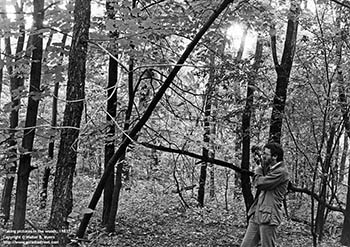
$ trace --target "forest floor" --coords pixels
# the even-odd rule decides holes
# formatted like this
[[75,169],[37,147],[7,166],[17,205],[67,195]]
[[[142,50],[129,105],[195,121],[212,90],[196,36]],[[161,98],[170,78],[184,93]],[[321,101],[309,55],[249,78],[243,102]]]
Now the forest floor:
[[[246,228],[245,217],[245,209],[242,196],[238,195],[226,205],[224,198],[218,198],[207,202],[205,207],[201,208],[196,207],[195,193],[188,191],[181,194],[190,208],[185,208],[178,194],[173,192],[174,187],[166,189],[156,181],[139,181],[137,185],[132,186],[130,190],[123,190],[119,206],[115,233],[108,234],[100,226],[96,215],[86,234],[87,241],[84,246],[118,246],[171,247],[175,246],[182,247],[190,246],[194,247],[229,246],[233,247],[239,246]],[[297,247],[314,246],[309,225],[285,219],[278,229],[278,247]],[[340,224],[331,217],[334,224],[326,224],[326,235],[323,241],[316,246],[324,247],[340,247],[339,241],[341,230]],[[306,209],[301,206],[296,213],[302,219],[307,220]],[[294,201],[289,202],[291,208]],[[101,208],[97,212],[102,212]]]
[[[185,207],[178,194],[173,192],[174,187],[166,187],[155,181],[138,181],[137,184],[122,190],[116,222],[116,233],[106,233],[100,223],[102,208],[101,202],[99,203],[80,246],[91,246],[95,247],[110,246],[170,247],[174,246],[183,247],[190,246],[194,247],[207,246],[229,246],[233,247],[239,246],[246,228],[244,204],[240,195],[236,195],[235,200],[232,196],[227,204],[222,196],[217,195],[215,199],[207,202],[204,208],[200,208],[196,206],[195,194],[196,190],[183,192],[183,197],[190,208]],[[285,219],[279,228],[277,246],[282,247],[313,246],[310,227],[306,224]],[[75,180],[74,196],[75,200],[73,212],[70,218],[70,227],[69,231],[73,237],[79,225],[82,214],[91,197],[97,183],[96,179],[86,176],[78,177]],[[40,229],[44,228],[47,222],[50,211],[48,205],[46,210],[37,210],[38,202],[34,192],[28,199],[28,221]],[[323,241],[316,246],[324,247],[340,247],[339,241],[341,226],[339,220],[332,224],[326,225],[326,235]],[[307,221],[307,216],[301,214],[307,211],[301,207],[300,217]]]

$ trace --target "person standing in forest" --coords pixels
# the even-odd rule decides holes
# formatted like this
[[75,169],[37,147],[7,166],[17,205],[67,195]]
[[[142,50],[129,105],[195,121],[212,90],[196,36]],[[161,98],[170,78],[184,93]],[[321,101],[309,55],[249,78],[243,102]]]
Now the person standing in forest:
[[261,165],[256,166],[253,184],[260,192],[256,197],[248,212],[248,226],[245,235],[241,244],[241,247],[257,247],[260,241],[262,247],[271,247],[275,246],[277,228],[281,221],[282,217],[282,206],[284,197],[287,192],[289,179],[288,171],[283,161],[283,155],[284,153],[281,145],[277,143],[269,143],[264,146]]

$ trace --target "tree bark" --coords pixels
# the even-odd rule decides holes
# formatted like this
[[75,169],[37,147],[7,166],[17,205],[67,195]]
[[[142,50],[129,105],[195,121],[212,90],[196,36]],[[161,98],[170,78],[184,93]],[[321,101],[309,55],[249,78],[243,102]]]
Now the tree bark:
[[[108,74],[107,93],[107,109],[106,120],[108,125],[107,130],[105,143],[104,166],[105,170],[107,168],[108,162],[113,155],[115,151],[115,142],[114,138],[115,132],[115,123],[112,121],[115,119],[117,111],[117,92],[118,70],[118,63],[110,55],[109,60]],[[109,216],[112,204],[113,191],[114,185],[114,172],[111,172],[108,178],[104,189],[103,204],[102,225],[106,225],[108,221]],[[114,8],[111,0],[106,0],[106,9],[109,20],[114,18]],[[111,37],[117,36],[117,34],[110,34]],[[119,55],[113,54],[117,57]]]
[[90,4],[91,0],[76,0],[74,10],[74,22],[72,43],[69,55],[68,76],[67,90],[66,97],[67,101],[64,114],[63,125],[68,127],[62,130],[55,175],[51,213],[48,225],[50,228],[59,229],[68,227],[67,219],[72,210],[73,202],[72,188],[74,172],[76,167],[77,151],[77,143],[79,135],[79,131],[84,103],[85,92],[84,91],[85,84],[86,62],[89,34],[91,8]]
[[[213,92],[215,87],[214,82],[215,84],[214,71],[214,55],[212,52],[210,59],[210,68],[209,77],[208,81],[206,85],[206,90],[204,102],[204,130],[203,141],[206,146],[202,148],[202,155],[205,157],[211,157],[212,155],[210,136],[211,128],[212,116],[211,118],[212,104]],[[204,161],[201,165],[199,182],[198,197],[197,199],[200,207],[204,206],[205,191],[205,187],[207,175],[207,171],[208,163]]]
[[339,173],[338,182],[340,183],[344,182],[346,167],[346,161],[348,153],[349,144],[348,140],[349,138],[345,130],[344,137],[343,141],[344,140],[342,153],[339,168]]
[[279,64],[277,56],[276,45],[276,31],[274,26],[271,27],[271,43],[273,60],[275,65],[275,69],[277,73],[277,80],[274,99],[273,100],[272,112],[270,124],[270,129],[269,140],[280,143],[282,130],[282,125],[284,116],[284,112],[287,95],[287,90],[295,52],[296,46],[296,42],[298,26],[298,21],[300,13],[300,0],[292,0],[288,20],[287,30],[282,57],[281,63]]
[[[250,151],[251,129],[251,118],[253,109],[254,99],[254,91],[256,76],[261,63],[262,56],[263,46],[262,40],[258,37],[255,54],[255,59],[252,72],[249,76],[247,86],[247,90],[246,103],[242,118],[242,127],[241,131],[242,135],[242,155],[241,168],[246,170],[250,170]],[[242,173],[241,176],[241,180],[242,192],[246,208],[247,213],[254,199],[252,193],[251,188],[250,175]]]
[[[3,85],[3,65],[1,65],[0,68],[0,106],[1,104],[2,91]],[[0,37],[0,51],[1,49],[2,37],[1,39]],[[2,57],[0,53],[0,61],[2,61]],[[1,22],[1,17],[0,20]]]
[[[336,49],[338,61],[337,66],[337,70],[338,92],[339,102],[343,119],[347,137],[350,138],[350,126],[349,109],[347,100],[347,96],[346,89],[347,85],[344,80],[343,69],[342,48],[343,44],[341,32],[339,31],[337,35],[336,45]],[[342,231],[340,243],[344,245],[350,246],[350,169],[348,169],[348,177],[346,202],[346,206],[344,214],[344,218]],[[340,31],[340,17],[337,17],[337,27]],[[339,16],[339,11],[338,14]]]
[[[13,224],[13,230],[24,229],[26,211],[27,195],[30,171],[32,170],[31,163],[31,153],[33,150],[33,146],[35,134],[35,129],[37,117],[39,102],[38,95],[40,99],[41,68],[42,62],[42,50],[43,42],[41,34],[33,34],[33,41],[34,49],[32,53],[32,61],[30,75],[30,85],[27,110],[25,124],[26,130],[25,128],[22,143],[22,147],[26,153],[20,155],[20,160],[17,175],[17,180],[16,197]],[[43,26],[44,12],[44,0],[34,0],[34,28],[37,30],[41,30]]]
[[[235,161],[236,163],[240,163],[242,159],[242,139],[243,139],[240,126],[237,123],[237,127],[235,129],[235,135],[236,133],[235,142],[235,149],[234,147]],[[241,38],[240,46],[237,52],[235,59],[236,62],[240,63],[242,60],[245,47],[246,39],[248,31],[248,27],[245,27]],[[241,87],[240,83],[237,82],[233,84],[235,98],[235,102],[238,106],[242,100],[241,93]],[[234,180],[236,188],[242,187],[240,183],[241,183],[241,174],[235,172],[234,177],[235,175],[235,180]],[[240,115],[238,113],[237,115],[237,119],[239,119]]]
[[[40,208],[42,209],[46,208],[47,198],[48,185],[51,172],[51,168],[49,166],[45,166],[43,175],[42,184],[42,189],[40,195],[41,196],[40,201]],[[57,114],[59,86],[59,81],[56,79],[57,80],[54,85],[53,97],[52,100],[51,127],[54,127],[53,128],[57,126]],[[53,160],[54,156],[55,136],[53,133],[50,137],[50,139],[48,147],[48,156],[49,160]],[[67,37],[67,34],[64,34],[62,40],[62,44],[61,48],[62,50],[60,54],[60,61],[58,65],[59,66],[61,66],[64,56],[64,49]],[[46,49],[48,48],[47,46]]]
[[[328,140],[327,139],[326,156],[324,163],[323,161],[322,168],[322,175],[325,175],[321,178],[320,187],[320,191],[319,196],[321,200],[322,201],[326,201],[327,190],[328,182],[328,178],[327,174],[329,174],[329,170],[331,165],[331,161],[333,145],[336,132],[336,129],[334,125],[331,128]],[[320,241],[322,240],[325,221],[325,211],[326,207],[324,203],[318,203],[315,222],[315,231],[318,236]]]
[[[147,122],[156,106],[166,91],[169,87],[179,71],[182,65],[186,60],[202,37],[211,25],[221,13],[233,0],[224,0],[220,5],[214,12],[209,19],[199,31],[194,38],[189,44],[184,52],[178,61],[177,64],[170,73],[150,103],[148,107],[143,115],[133,128],[130,130],[129,135],[130,138],[134,138]],[[106,182],[106,180],[113,168],[116,163],[120,158],[125,151],[128,146],[131,142],[129,138],[125,138],[122,142],[117,150],[111,158],[108,163],[108,165],[102,176],[100,180],[89,204],[88,208],[94,210],[101,195]],[[92,215],[92,213],[85,213],[80,225],[76,235],[81,238],[84,236],[87,226]],[[243,3],[243,1],[239,3]]]
[[[106,230],[109,232],[115,232],[115,221],[118,208],[120,193],[122,185],[122,177],[123,173],[125,174],[123,170],[125,161],[126,149],[119,159],[117,167],[115,185],[113,191],[112,203],[109,217]],[[134,62],[133,58],[130,58],[128,78],[128,105],[125,116],[124,125],[124,129],[123,139],[128,139],[127,133],[130,127],[131,116],[132,112],[135,95],[133,82],[134,72],[133,73],[134,67]]]
[[[12,193],[14,181],[14,175],[16,171],[17,167],[17,150],[15,146],[17,145],[16,128],[18,125],[19,118],[18,114],[20,105],[20,96],[18,92],[19,88],[23,85],[23,78],[19,72],[13,74],[14,68],[17,62],[21,59],[20,54],[23,51],[25,35],[25,31],[24,20],[20,20],[19,31],[19,36],[17,40],[17,45],[15,53],[15,65],[7,65],[8,73],[10,78],[10,82],[11,102],[12,102],[10,116],[10,136],[7,142],[10,148],[8,154],[9,164],[7,166],[8,171],[10,176],[5,178],[4,189],[3,188],[1,207],[3,211],[4,215],[4,221],[6,222],[9,220],[11,203]],[[11,48],[10,37],[6,37],[5,40],[5,54],[9,59],[12,55]],[[15,9],[19,12],[23,12],[23,5]],[[2,80],[2,74],[1,77]]]
[[[108,130],[106,135],[105,148],[105,161],[104,168],[106,169],[108,162],[113,155],[115,150],[114,140],[115,130],[115,125],[113,121],[116,116],[117,92],[116,84],[118,79],[118,64],[111,56],[109,59],[109,69],[107,91],[108,100],[107,101],[107,114],[106,118],[108,125]],[[103,225],[107,224],[109,216],[112,200],[113,191],[114,185],[114,172],[111,172],[107,180],[104,191],[103,208],[102,223]]]

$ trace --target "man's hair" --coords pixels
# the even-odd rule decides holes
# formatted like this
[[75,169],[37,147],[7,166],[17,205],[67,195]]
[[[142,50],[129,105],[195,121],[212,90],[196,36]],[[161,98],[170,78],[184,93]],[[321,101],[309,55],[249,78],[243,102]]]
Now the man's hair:
[[283,160],[284,153],[283,150],[282,146],[278,143],[274,142],[269,142],[271,143],[268,143],[263,147],[269,149],[271,153],[271,156],[277,156],[277,157],[276,161],[279,162]]

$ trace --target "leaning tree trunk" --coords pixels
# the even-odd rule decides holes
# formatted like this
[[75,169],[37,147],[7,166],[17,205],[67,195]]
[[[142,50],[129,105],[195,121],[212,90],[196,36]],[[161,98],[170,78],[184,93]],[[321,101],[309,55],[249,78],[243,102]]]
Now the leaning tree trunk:
[[[40,96],[38,99],[38,96],[41,92],[40,87],[41,78],[42,52],[43,39],[41,34],[37,33],[33,35],[33,41],[34,49],[32,53],[32,62],[30,74],[30,85],[24,133],[22,141],[22,148],[27,151],[25,154],[21,154],[17,176],[17,182],[15,206],[13,225],[13,229],[23,229],[25,224],[27,196],[29,181],[29,176],[32,169],[31,164],[31,156],[30,151],[32,153],[35,134],[35,129],[37,117]],[[34,28],[38,31],[42,29],[44,16],[44,0],[34,0]]]
[[277,57],[276,42],[276,30],[274,26],[271,26],[271,43],[273,59],[275,67],[277,74],[277,80],[274,99],[273,100],[272,112],[270,126],[269,140],[280,143],[281,136],[282,130],[282,125],[287,94],[287,90],[288,86],[295,52],[296,48],[296,42],[298,26],[298,21],[300,13],[300,0],[291,0],[291,5],[289,13],[287,29],[281,63],[280,64]]
[[[130,138],[129,138],[124,139],[120,145],[118,149],[111,158],[108,163],[108,165],[103,174],[97,186],[90,202],[87,208],[94,210],[99,200],[110,172],[112,172],[115,165],[125,152],[127,148],[131,142],[130,137],[131,138],[135,138],[136,136],[146,123],[160,100],[175,78],[181,67],[182,66],[175,66],[170,73],[152,100],[149,105],[145,112],[140,119],[130,131],[128,134]],[[184,52],[178,60],[177,65],[183,64],[191,53],[199,41],[211,25],[217,18],[221,13],[233,0],[224,0],[220,5],[214,12],[209,19],[199,31],[194,38],[189,44]],[[93,213],[85,213],[77,232],[77,237],[82,238],[84,235],[92,214]],[[239,7],[242,4],[238,4]]]
[[[251,116],[253,111],[254,95],[255,81],[257,77],[257,73],[260,66],[261,60],[262,58],[263,44],[262,40],[258,37],[255,54],[255,60],[253,66],[253,70],[248,79],[247,90],[246,103],[242,118],[242,155],[241,168],[249,171],[250,165],[250,150],[251,128]],[[249,174],[243,173],[241,175],[241,180],[242,192],[246,208],[247,213],[254,199],[252,194],[250,178]]]
[[55,175],[51,213],[49,221],[48,227],[58,229],[68,227],[67,219],[72,210],[73,204],[73,197],[72,193],[73,177],[76,165],[77,153],[77,143],[85,96],[84,90],[85,84],[86,62],[89,34],[91,8],[89,0],[76,0],[74,10],[74,22],[72,43],[69,55],[68,78],[66,98],[67,102],[64,114],[63,125],[65,128],[62,130]]

